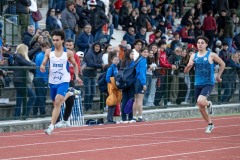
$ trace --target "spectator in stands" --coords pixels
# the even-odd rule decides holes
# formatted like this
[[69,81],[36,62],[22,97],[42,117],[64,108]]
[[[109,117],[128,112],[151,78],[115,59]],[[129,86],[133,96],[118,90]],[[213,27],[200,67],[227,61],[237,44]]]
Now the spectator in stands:
[[17,1],[16,2],[16,13],[18,14],[19,18],[19,24],[21,27],[21,35],[26,31],[29,25],[29,6],[31,6],[31,0],[19,0]]
[[62,12],[65,8],[66,10],[67,3],[70,1],[64,0],[57,0],[56,3],[56,9],[61,11]]
[[61,20],[61,14],[60,10],[56,10],[55,15],[56,13],[56,17],[57,23],[60,28],[58,29],[63,29],[63,26]]
[[[162,98],[163,94],[166,90],[167,79],[166,74],[166,69],[161,69],[157,71],[159,71],[159,74],[157,88],[155,95],[154,105],[157,106],[159,106],[159,104]],[[158,43],[159,49],[159,66],[164,68],[176,70],[176,65],[173,64],[173,65],[169,63],[166,53],[166,42],[162,40]]]
[[190,30],[191,24],[192,23],[187,23],[184,28],[181,29],[179,34],[182,40],[182,42],[191,43],[191,44],[195,44],[195,40],[194,37],[188,35],[188,31]]
[[[167,73],[171,73],[167,75],[169,76],[168,78],[169,100],[167,104],[168,105],[175,105],[176,103],[177,98],[179,89],[179,72],[178,68],[180,65],[181,59],[182,61],[182,55],[181,57],[182,52],[182,48],[179,46],[177,47],[176,47],[173,53],[168,58],[169,63],[176,66],[177,70],[174,69],[170,72]],[[182,80],[184,77],[183,75]]]
[[120,9],[119,14],[119,23],[122,27],[124,31],[125,30],[127,29],[125,25],[125,21],[128,19],[129,13],[128,7],[129,3],[128,1],[123,1],[122,6]]
[[236,35],[235,35],[233,39],[234,43],[236,46],[237,50],[240,50],[240,33]]
[[83,78],[85,95],[84,96],[84,103],[85,111],[88,111],[92,109],[93,102],[93,98],[96,92],[96,83],[97,69],[105,69],[103,68],[107,65],[105,64],[103,64],[102,58],[102,54],[101,47],[100,43],[94,43],[91,48],[86,55],[85,54],[84,60],[86,63],[86,67],[83,71]]
[[207,17],[204,18],[204,23],[203,21],[202,29],[204,32],[204,36],[208,38],[209,40],[209,42],[208,47],[212,49],[214,37],[215,37],[215,33],[217,29],[216,21],[214,17],[213,16],[213,12],[211,10],[207,13]]
[[57,22],[55,15],[56,11],[54,8],[49,8],[46,15],[47,19],[46,17],[46,30],[51,33],[54,29],[60,29],[60,27]]
[[195,11],[195,10],[196,9],[192,8],[186,12],[181,21],[181,25],[184,26],[188,24],[189,23],[193,23],[193,19]]
[[56,8],[57,0],[48,0],[48,8],[51,9],[49,8],[54,8],[55,9]]
[[97,4],[95,0],[91,0],[89,4],[91,12],[90,10],[90,23],[92,27],[92,33],[94,37],[94,42],[98,42],[97,41],[99,37],[102,32],[102,27],[109,22],[108,19],[103,10],[98,7],[97,8]]
[[[129,99],[134,98],[134,87],[132,86],[129,88],[124,88],[122,91],[122,95],[121,112],[121,117],[123,122],[128,120],[128,121],[132,120],[133,117],[132,112],[127,115],[124,111],[124,109]],[[124,69],[130,67],[134,65],[134,52],[131,50],[125,50],[124,58],[121,64],[121,65],[120,69]]]
[[218,37],[221,41],[222,39],[222,38],[226,24],[227,16],[227,11],[225,10],[221,10],[220,16],[217,18],[217,23],[218,29],[217,27],[218,31]]
[[32,12],[36,12],[38,9],[36,0],[31,0],[31,6],[29,6],[30,14],[29,19],[29,21],[30,19],[29,24],[34,26],[35,28],[39,28],[39,26],[38,21],[36,21],[33,19]]
[[135,39],[140,39],[146,44],[147,44],[146,37],[146,27],[141,27],[140,30],[140,32],[137,32],[136,36],[135,34]]
[[91,47],[93,43],[94,39],[93,35],[91,33],[92,28],[90,24],[86,24],[84,27],[84,32],[83,32],[80,34],[78,36],[76,40],[76,45],[78,48],[78,50],[84,52],[86,54]]
[[22,39],[22,43],[28,46],[28,48],[31,48],[31,43],[30,43],[34,35],[35,29],[33,25],[29,25],[27,31],[23,33]]
[[201,22],[197,22],[195,26],[194,31],[195,37],[197,37],[203,35],[204,35],[204,33],[201,27],[202,27],[201,24]]
[[119,58],[121,62],[123,60],[125,56],[125,52],[127,48],[127,41],[126,40],[122,40],[120,45],[119,46]]
[[[46,99],[48,83],[48,71],[44,72],[45,73],[40,72],[40,70],[41,69],[37,68],[36,69],[35,75],[33,81],[35,88],[36,99],[35,102],[33,109],[33,115],[38,115],[38,111],[40,114],[41,115],[45,115],[46,113],[45,104],[46,106]],[[40,67],[44,58],[45,53],[46,49],[50,48],[52,46],[47,42],[45,42],[41,44],[41,49],[42,51],[37,54],[35,59],[35,63],[37,67]],[[48,64],[47,66],[49,66]]]
[[89,23],[88,21],[89,19],[85,13],[84,15],[85,6],[83,0],[76,0],[76,13],[78,14],[79,18],[78,22],[77,20],[78,27],[78,31],[77,35],[79,35],[83,30],[85,25]]
[[135,62],[139,57],[141,55],[139,53],[143,46],[144,46],[144,42],[142,40],[138,39],[136,39],[133,44],[134,59]]
[[150,17],[148,15],[147,11],[147,7],[142,7],[141,10],[140,14],[137,21],[137,31],[141,31],[139,30],[143,27],[147,28],[145,27],[147,27],[147,23],[150,23],[151,21]]
[[[36,96],[35,94],[29,86],[32,82],[33,78],[30,72],[31,71],[26,71],[22,69],[14,69],[13,78],[14,86],[16,90],[16,101],[15,112],[14,116],[16,117],[20,117],[21,115],[21,111],[22,109],[22,116],[29,116],[30,112],[31,109],[34,103]],[[28,56],[28,47],[24,44],[19,44],[16,49],[16,53],[14,57],[14,66],[35,66],[35,63],[31,62]],[[30,98],[28,99],[27,103],[27,106],[23,106],[22,105],[23,99],[26,95]],[[27,84],[24,82],[27,81]],[[22,108],[22,107],[23,107],[23,111]]]
[[135,30],[136,32],[137,28],[137,23],[138,15],[136,14],[136,10],[134,9],[130,14],[128,18],[126,19],[124,24],[127,31],[129,27],[133,27]]
[[123,39],[123,40],[127,41],[127,44],[130,44],[132,46],[135,40],[135,29],[133,27],[129,27],[127,32],[124,34]]
[[76,12],[75,3],[71,1],[70,0],[67,4],[67,8],[64,9],[61,14],[61,20],[64,31],[66,35],[66,39],[73,39],[75,42],[75,33],[79,32],[78,31],[77,28],[78,30],[77,22],[79,19],[79,17],[77,13]]
[[239,70],[240,68],[240,64],[238,63],[239,57],[238,59],[238,54],[232,54],[229,58],[226,63],[226,67],[232,67],[230,68],[226,68],[223,73],[223,86],[225,87],[221,87],[225,90],[224,91],[221,98],[221,102],[224,103],[228,103],[230,100],[232,96],[235,93],[236,89],[235,85],[236,87],[237,74],[237,70]]
[[223,10],[229,10],[229,5],[228,0],[216,0],[216,4],[215,8],[219,9],[218,10],[218,14],[219,13]]
[[228,44],[228,49],[229,51],[233,51],[232,45],[232,41],[234,36],[234,25],[232,20],[231,17],[227,17],[226,25],[223,33],[223,41],[227,42]]
[[112,45],[108,44],[109,45],[106,45],[104,49],[102,58],[103,64],[104,64],[108,65],[109,55],[111,51],[112,53],[113,48]]
[[175,32],[174,34],[173,32],[173,39],[170,46],[171,51],[174,51],[176,47],[181,45],[180,37],[179,33]]
[[136,80],[134,84],[134,96],[133,113],[133,120],[132,118],[131,122],[142,122],[144,121],[142,115],[143,102],[144,94],[145,93],[147,88],[146,87],[146,78],[147,64],[146,59],[148,56],[148,49],[147,47],[143,47],[140,52],[141,54],[141,55],[138,59],[138,64],[136,64]]
[[153,43],[155,39],[156,36],[160,37],[161,39],[162,33],[160,30],[156,30],[151,34],[149,36],[149,44]]
[[160,20],[159,23],[158,27],[157,25],[157,30],[160,30],[162,34],[165,34],[166,32],[166,25],[164,20]]

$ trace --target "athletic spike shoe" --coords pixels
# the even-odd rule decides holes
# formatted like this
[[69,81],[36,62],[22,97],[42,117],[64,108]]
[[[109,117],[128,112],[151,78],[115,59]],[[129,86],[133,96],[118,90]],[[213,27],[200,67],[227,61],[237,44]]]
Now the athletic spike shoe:
[[205,133],[211,133],[214,128],[214,124],[210,124],[212,125],[208,125],[205,131]]

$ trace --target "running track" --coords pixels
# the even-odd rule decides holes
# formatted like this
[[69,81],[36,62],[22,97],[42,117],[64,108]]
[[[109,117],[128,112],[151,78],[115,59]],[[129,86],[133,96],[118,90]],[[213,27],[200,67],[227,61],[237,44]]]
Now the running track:
[[215,128],[212,134],[204,134],[206,125],[203,120],[198,118],[190,119],[166,120],[137,123],[112,125],[94,126],[90,126],[60,129],[56,129],[51,136],[45,135],[42,130],[0,134],[0,160],[26,160],[86,160],[133,160],[137,159],[146,160],[152,159],[167,160],[240,160],[240,116],[213,117]]

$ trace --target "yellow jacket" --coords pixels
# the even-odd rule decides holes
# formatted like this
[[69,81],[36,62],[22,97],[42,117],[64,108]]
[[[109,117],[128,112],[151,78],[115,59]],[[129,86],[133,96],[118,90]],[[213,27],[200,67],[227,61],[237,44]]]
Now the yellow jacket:
[[115,81],[114,77],[111,77],[110,79],[111,83],[108,83],[108,91],[109,95],[107,99],[106,100],[106,104],[109,106],[113,106],[118,104],[121,103],[122,97],[122,93],[119,89],[118,91],[116,84],[115,86]]

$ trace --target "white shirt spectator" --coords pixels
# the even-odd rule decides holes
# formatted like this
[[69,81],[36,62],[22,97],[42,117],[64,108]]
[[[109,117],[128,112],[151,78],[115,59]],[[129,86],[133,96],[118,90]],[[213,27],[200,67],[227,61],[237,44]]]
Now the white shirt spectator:
[[32,12],[36,12],[38,8],[37,7],[37,1],[35,0],[31,0],[31,6],[29,6],[29,10]]

